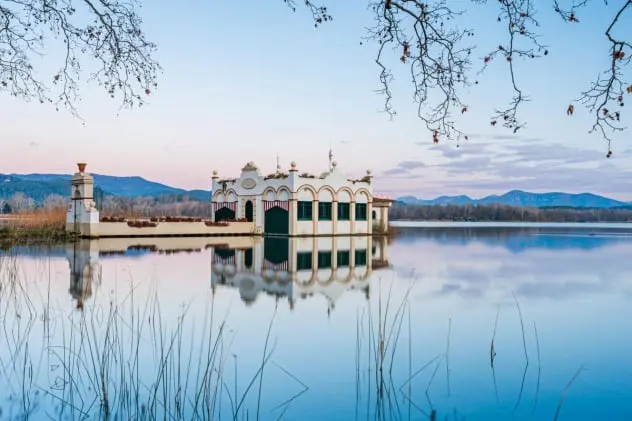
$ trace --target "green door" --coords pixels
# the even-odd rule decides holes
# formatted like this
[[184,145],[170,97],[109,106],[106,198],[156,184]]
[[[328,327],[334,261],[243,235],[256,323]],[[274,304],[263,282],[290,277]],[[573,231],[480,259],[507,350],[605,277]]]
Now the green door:
[[246,202],[245,207],[245,216],[248,222],[253,222],[253,204],[250,200]]
[[226,207],[222,207],[224,208],[221,208],[215,212],[215,221],[220,222],[218,221],[227,220],[234,220],[235,218],[235,212],[230,209]]
[[289,231],[289,212],[277,206],[271,208],[265,212],[264,225],[264,235],[288,235]]

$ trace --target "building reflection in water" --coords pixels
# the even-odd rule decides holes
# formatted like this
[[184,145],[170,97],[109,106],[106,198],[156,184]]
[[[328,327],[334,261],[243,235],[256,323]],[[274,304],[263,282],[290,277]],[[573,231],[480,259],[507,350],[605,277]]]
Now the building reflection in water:
[[369,281],[373,271],[389,267],[386,237],[320,237],[282,238],[267,237],[258,239],[252,247],[241,247],[231,246],[230,242],[213,248],[211,284],[215,292],[219,284],[238,289],[242,300],[247,304],[253,303],[261,292],[279,298],[286,297],[292,310],[297,301],[318,294],[324,295],[328,301],[328,312],[333,309],[338,298],[347,291],[360,290],[369,298],[370,286]]
[[93,284],[101,284],[101,265],[99,261],[99,250],[97,241],[77,241],[67,247],[67,255],[70,267],[70,283],[69,292],[72,298],[76,300],[76,309],[83,309],[85,300],[91,297]]
[[258,237],[170,238],[120,238],[93,240],[81,240],[67,246],[66,253],[70,267],[70,284],[69,293],[76,302],[76,308],[82,309],[86,300],[92,296],[94,286],[100,284],[102,275],[101,259],[140,256],[147,253],[171,254],[201,252],[209,249],[211,253],[211,288],[216,292],[218,285],[238,289],[241,298],[247,305],[252,304],[260,293],[287,299],[292,309],[296,301],[321,293],[329,300],[329,312],[333,309],[336,301],[345,291],[360,290],[369,298],[370,290],[369,280],[373,271],[389,267],[386,237],[315,237],[293,238]]

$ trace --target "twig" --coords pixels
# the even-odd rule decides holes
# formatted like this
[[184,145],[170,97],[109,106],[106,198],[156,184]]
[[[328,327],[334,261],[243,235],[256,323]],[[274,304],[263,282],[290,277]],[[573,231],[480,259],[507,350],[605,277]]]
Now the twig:
[[540,384],[541,376],[541,367],[540,350],[539,337],[536,322],[535,324],[535,320],[533,323],[537,349],[538,369],[538,373],[536,389],[536,393],[533,407],[532,414],[535,413],[539,397]]
[[449,355],[450,347],[451,325],[451,318],[449,318],[447,340],[445,357],[446,359],[446,364],[447,386],[447,391],[448,397],[449,397],[451,393],[450,382],[450,376]]
[[526,340],[525,334],[524,325],[521,309],[517,298],[515,294],[515,293],[512,292],[512,294],[516,304],[520,320],[521,328],[522,335],[523,347],[526,363],[527,365],[529,364],[529,360],[527,351]]
[[557,421],[560,412],[568,391],[583,369],[584,369],[582,365],[580,367],[569,381],[563,390],[555,413],[554,420],[555,421]]

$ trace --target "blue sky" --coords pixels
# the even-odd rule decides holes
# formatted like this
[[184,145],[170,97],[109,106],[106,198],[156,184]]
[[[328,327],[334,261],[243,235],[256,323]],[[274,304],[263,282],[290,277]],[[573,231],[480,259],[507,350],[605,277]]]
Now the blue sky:
[[[372,18],[364,0],[327,2],[334,21],[315,30],[307,12],[300,7],[293,13],[279,0],[226,2],[181,0],[177,2],[146,2],[141,11],[149,38],[159,45],[158,57],[164,69],[159,86],[146,107],[117,113],[119,104],[94,85],[85,86],[79,109],[87,124],[64,112],[3,96],[0,100],[2,111],[2,172],[72,172],[75,161],[88,161],[90,171],[115,175],[135,175],[186,188],[208,188],[213,169],[226,176],[236,175],[246,161],[254,160],[264,171],[274,171],[277,152],[285,168],[294,159],[304,171],[319,172],[326,167],[330,142],[341,170],[358,175],[371,168],[375,176],[375,191],[391,195],[412,194],[426,198],[442,194],[467,194],[477,197],[516,188],[538,191],[565,190],[573,193],[588,190],[632,201],[632,145],[628,144],[632,131],[613,137],[613,158],[605,160],[606,144],[596,135],[588,135],[592,117],[580,106],[572,118],[565,116],[566,107],[608,63],[607,44],[601,35],[616,5],[606,8],[601,1],[579,13],[580,25],[563,24],[552,12],[548,1],[541,4],[542,41],[552,53],[545,59],[522,63],[516,60],[518,81],[532,99],[521,113],[529,125],[518,137],[489,125],[489,115],[510,100],[511,92],[505,63],[497,62],[479,79],[479,85],[464,95],[470,111],[459,121],[462,128],[471,137],[458,148],[448,139],[436,146],[417,114],[406,72],[393,57],[395,106],[399,116],[393,121],[379,111],[384,100],[374,93],[378,86],[378,71],[374,63],[375,44],[359,44]],[[495,1],[485,7],[466,11],[465,21],[476,30],[477,58],[504,40],[501,26],[496,21]],[[632,25],[632,13],[627,13],[620,26]],[[624,122],[632,126],[632,117],[622,114]],[[46,67],[58,58],[51,52]]]

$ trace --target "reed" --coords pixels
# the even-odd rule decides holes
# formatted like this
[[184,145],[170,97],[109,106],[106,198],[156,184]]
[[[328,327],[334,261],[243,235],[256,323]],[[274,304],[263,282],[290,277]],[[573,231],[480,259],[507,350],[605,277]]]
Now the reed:
[[[5,393],[8,389],[20,405],[9,408],[16,419],[39,418],[42,408],[51,418],[85,419],[89,418],[153,420],[157,419],[204,420],[227,418],[238,420],[250,417],[245,405],[254,399],[258,418],[262,408],[261,391],[266,387],[263,375],[274,351],[273,315],[269,327],[260,365],[249,378],[247,387],[240,391],[235,377],[234,389],[229,385],[231,378],[225,375],[232,339],[226,327],[226,320],[216,316],[212,295],[207,314],[197,330],[188,321],[189,304],[183,306],[176,320],[164,320],[155,286],[149,281],[137,282],[130,278],[128,291],[121,295],[116,289],[105,298],[105,305],[80,306],[68,315],[51,314],[49,294],[42,294],[42,306],[37,306],[31,300],[24,274],[15,255],[0,253],[0,306],[2,323],[0,345],[6,352],[0,353],[0,379]],[[149,288],[149,293],[140,299],[135,295],[142,286]],[[281,370],[304,386],[303,394],[307,386],[278,364]],[[236,404],[222,408],[222,402],[228,399]],[[277,406],[285,411],[291,400]],[[100,302],[98,289],[91,299]],[[192,343],[185,343],[184,335],[190,335]],[[46,325],[38,329],[38,321]],[[235,394],[226,394],[231,388]]]
[[66,213],[66,207],[62,208],[43,208],[11,214],[0,229],[0,239],[9,240],[40,239],[55,241],[71,238],[72,234],[65,231]]
[[[156,285],[149,279],[138,282],[130,273],[126,288],[95,289],[91,302],[68,313],[52,306],[50,290],[52,272],[50,259],[42,259],[36,277],[49,280],[33,290],[17,257],[10,251],[0,255],[0,383],[11,397],[10,419],[39,419],[45,411],[52,419],[123,419],[156,420],[268,419],[267,406],[282,420],[291,404],[309,391],[309,386],[272,358],[276,347],[274,332],[277,308],[272,312],[263,343],[254,343],[261,355],[248,373],[232,346],[235,337],[228,322],[228,314],[218,314],[215,295],[211,292],[204,303],[204,315],[191,316],[191,302],[183,304],[175,317],[165,317]],[[452,419],[457,413],[454,404],[431,402],[431,389],[437,380],[455,387],[451,399],[458,399],[459,373],[458,346],[458,320],[447,319],[447,338],[438,344],[438,355],[424,348],[414,349],[413,341],[417,332],[411,312],[411,296],[417,281],[413,279],[399,299],[394,298],[393,283],[387,289],[377,279],[378,295],[357,311],[355,331],[355,369],[356,419]],[[300,387],[294,395],[278,404],[266,401],[266,389],[276,387],[270,380],[271,366],[277,368]],[[496,369],[493,350],[499,319],[499,307],[494,324],[489,361],[485,341],[479,363]],[[540,386],[540,348],[537,326],[533,323],[537,351],[538,373],[536,394],[532,412],[536,408]],[[559,416],[564,400],[580,369],[562,392],[555,417]],[[528,363],[525,332],[521,328],[524,357]],[[514,296],[523,329],[522,313]],[[520,403],[525,380],[524,374],[519,399]],[[452,353],[454,373],[449,365]]]
[[65,207],[59,208],[41,208],[33,210],[19,212],[11,215],[8,223],[9,227],[16,229],[43,229],[60,228],[65,226],[66,216],[67,211]]

